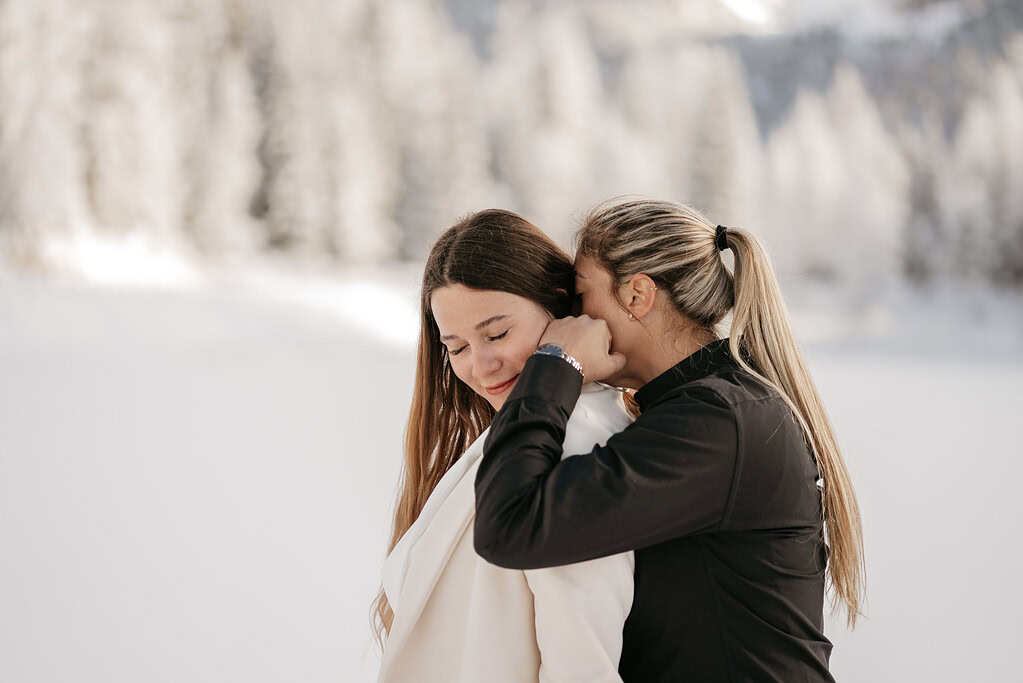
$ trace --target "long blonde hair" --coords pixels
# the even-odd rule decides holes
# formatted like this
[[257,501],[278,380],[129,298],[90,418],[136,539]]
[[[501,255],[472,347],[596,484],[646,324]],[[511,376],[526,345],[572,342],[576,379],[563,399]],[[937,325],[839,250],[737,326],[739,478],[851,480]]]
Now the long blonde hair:
[[646,274],[667,291],[676,310],[694,326],[712,332],[731,310],[730,351],[742,368],[775,389],[788,405],[801,427],[810,453],[814,456],[823,485],[822,509],[825,532],[830,545],[828,577],[833,593],[833,606],[844,605],[850,628],[862,612],[865,572],[861,517],[853,486],[831,425],[792,330],[781,292],[768,255],[753,235],[743,229],[728,227],[724,238],[734,257],[734,275],[726,266],[717,247],[717,227],[695,208],[673,202],[643,199],[617,199],[598,206],[587,215],[578,234],[578,253],[590,258],[611,274],[613,286],[624,283],[635,274]]
[[[528,298],[557,319],[570,314],[574,290],[574,262],[540,229],[514,212],[493,209],[471,214],[444,232],[433,245],[424,270],[420,304],[420,329],[413,397],[405,433],[404,464],[389,546],[389,552],[414,523],[438,482],[468,447],[489,425],[495,412],[488,402],[455,377],[431,310],[431,293],[447,285],[460,284],[473,289],[502,291]],[[393,612],[382,589],[373,604],[371,621],[381,647],[393,621]]]

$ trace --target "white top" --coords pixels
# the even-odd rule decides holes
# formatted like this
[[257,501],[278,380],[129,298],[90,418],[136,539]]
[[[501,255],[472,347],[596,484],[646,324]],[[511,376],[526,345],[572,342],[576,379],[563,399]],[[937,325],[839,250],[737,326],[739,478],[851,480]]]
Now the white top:
[[[634,554],[627,553],[576,564],[522,572],[534,599],[536,640],[540,651],[540,681],[620,681],[617,670],[621,653],[624,622],[631,608],[633,596]],[[417,566],[417,553],[425,553],[422,563],[437,550],[433,545],[420,547],[419,543],[436,518],[452,519],[453,507],[466,506],[465,514],[470,520],[474,513],[473,482],[482,454],[486,430],[466,451],[444,476],[431,494],[417,520],[399,541],[387,558],[382,569],[382,581],[387,598],[398,620],[403,606],[403,592],[411,568]],[[626,411],[619,393],[600,384],[586,384],[566,428],[564,453],[587,453],[597,444],[603,445],[609,436],[625,428],[633,420]],[[486,564],[485,560],[475,555],[476,561]]]

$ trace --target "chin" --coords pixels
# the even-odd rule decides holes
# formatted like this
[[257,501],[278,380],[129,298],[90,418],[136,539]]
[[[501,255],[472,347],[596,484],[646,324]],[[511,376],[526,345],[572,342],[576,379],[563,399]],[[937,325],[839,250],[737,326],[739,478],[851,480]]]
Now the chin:
[[508,392],[504,392],[502,395],[496,396],[490,396],[486,394],[480,394],[495,411],[499,411],[505,402]]

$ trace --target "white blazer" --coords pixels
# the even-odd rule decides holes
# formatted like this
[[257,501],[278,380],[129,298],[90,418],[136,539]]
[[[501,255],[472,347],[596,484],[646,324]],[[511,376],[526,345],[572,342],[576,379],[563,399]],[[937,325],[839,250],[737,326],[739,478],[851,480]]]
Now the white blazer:
[[[618,672],[624,623],[633,603],[634,554],[630,552],[562,567],[524,571],[505,569],[489,564],[475,553],[473,544],[474,482],[487,432],[483,433],[442,478],[417,520],[386,558],[382,573],[384,589],[395,616],[385,646],[378,681],[382,683],[620,683]],[[632,422],[617,391],[587,383],[566,428],[565,453],[585,453]]]

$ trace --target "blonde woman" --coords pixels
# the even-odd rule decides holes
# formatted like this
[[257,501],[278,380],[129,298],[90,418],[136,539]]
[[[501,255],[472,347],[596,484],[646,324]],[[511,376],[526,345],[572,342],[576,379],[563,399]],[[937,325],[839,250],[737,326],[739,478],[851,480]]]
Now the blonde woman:
[[[552,322],[540,342],[547,346],[526,363],[515,387],[491,425],[477,479],[476,548],[482,556],[501,566],[519,568],[549,567],[635,550],[635,602],[625,627],[620,673],[624,681],[833,681],[828,667],[832,646],[823,633],[823,604],[828,580],[853,626],[860,611],[863,569],[860,515],[851,482],[830,424],[789,325],[778,286],[765,252],[748,231],[714,225],[696,210],[671,202],[629,199],[598,206],[583,222],[576,261],[582,317]],[[584,383],[597,380],[635,389],[642,412],[632,425],[582,456],[562,459],[561,437]],[[719,339],[715,330],[729,312],[732,317],[729,338]],[[731,249],[735,272],[729,272],[720,253]]]
[[[532,571],[502,569],[481,559],[473,549],[474,481],[488,424],[507,398],[551,319],[570,315],[574,274],[572,260],[535,226],[511,212],[492,210],[473,214],[445,232],[431,250],[422,282],[420,339],[413,401],[407,429],[402,489],[396,511],[390,551],[383,569],[384,593],[377,599],[376,617],[384,649],[379,681],[391,683],[455,683],[616,682],[623,632],[633,595],[633,554],[629,552],[562,567]],[[618,392],[593,384],[584,390],[562,436],[567,452],[587,450],[631,422]]]

